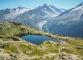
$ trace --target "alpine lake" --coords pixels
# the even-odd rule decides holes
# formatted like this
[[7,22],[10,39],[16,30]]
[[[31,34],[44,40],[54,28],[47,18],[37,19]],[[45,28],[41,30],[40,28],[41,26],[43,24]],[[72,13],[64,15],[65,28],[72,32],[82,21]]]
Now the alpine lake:
[[49,41],[60,42],[60,40],[50,38],[50,37],[39,35],[24,35],[26,36],[22,36],[22,39],[34,44],[39,45],[43,42],[45,41]]

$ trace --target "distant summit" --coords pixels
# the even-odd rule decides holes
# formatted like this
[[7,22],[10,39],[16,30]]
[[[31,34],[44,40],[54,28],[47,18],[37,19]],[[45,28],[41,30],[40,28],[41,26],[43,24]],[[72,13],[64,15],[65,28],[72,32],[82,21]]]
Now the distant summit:
[[44,2],[43,6],[47,6],[46,2],[45,4]]
[[75,7],[83,6],[83,2],[77,6]]
[[18,6],[20,7],[16,7],[19,9],[23,9],[25,7]]

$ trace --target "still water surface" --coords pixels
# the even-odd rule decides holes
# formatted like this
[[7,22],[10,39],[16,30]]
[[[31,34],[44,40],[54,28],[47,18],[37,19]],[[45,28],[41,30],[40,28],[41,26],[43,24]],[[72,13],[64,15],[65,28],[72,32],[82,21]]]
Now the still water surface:
[[22,36],[22,40],[23,39],[31,43],[39,45],[43,42],[49,40],[51,40],[55,42],[60,42],[60,40],[49,38],[51,37],[37,35],[24,35],[26,36]]

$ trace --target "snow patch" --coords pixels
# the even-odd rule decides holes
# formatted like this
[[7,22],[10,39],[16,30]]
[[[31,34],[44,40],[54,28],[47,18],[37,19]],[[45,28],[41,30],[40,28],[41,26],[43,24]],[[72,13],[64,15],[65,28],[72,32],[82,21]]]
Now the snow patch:
[[56,14],[60,14],[53,9],[54,8],[49,7],[49,8],[55,12]]
[[71,11],[70,12],[70,13],[77,10],[82,10],[83,12],[83,6],[79,6],[81,7],[78,7],[74,9]]
[[46,8],[43,9],[46,10]]
[[55,17],[59,15],[59,13],[52,13],[47,11],[41,10],[41,11],[45,13],[47,17]]
[[61,21],[59,22],[57,23],[59,24],[67,24],[68,21]]
[[42,27],[44,27],[42,26],[48,22],[45,20],[41,21],[36,25],[40,28],[39,29],[43,31]]
[[21,14],[22,14],[27,11],[32,10],[27,8],[20,9],[16,8],[16,10],[11,9],[10,12],[10,14],[6,14],[5,17],[5,19],[11,19],[16,17],[20,15]]

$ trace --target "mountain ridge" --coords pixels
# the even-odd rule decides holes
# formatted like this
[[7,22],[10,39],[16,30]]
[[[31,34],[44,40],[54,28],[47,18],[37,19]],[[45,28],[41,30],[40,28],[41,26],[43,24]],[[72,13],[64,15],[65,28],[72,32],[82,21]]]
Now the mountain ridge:
[[[83,27],[82,23],[83,23],[83,19],[82,18],[83,18],[82,14],[83,15],[83,6],[82,3],[73,8],[72,8],[62,13],[55,18],[53,18],[53,20],[50,20],[47,24],[48,26],[48,30],[53,33],[55,33],[55,34],[59,34],[64,36],[79,37],[83,38],[83,33],[82,33],[82,30],[83,30],[82,26]],[[45,28],[45,25],[43,29]],[[53,28],[53,29],[52,28]],[[52,29],[52,30],[51,30]],[[45,31],[46,31],[46,30]]]
[[[1,18],[0,22],[15,21],[15,22],[19,22],[30,26],[40,30],[44,30],[42,29],[43,25],[48,21],[49,18],[55,17],[61,13],[61,10],[57,8],[55,8],[52,4],[53,8],[50,7],[47,4],[43,4],[42,6],[37,7],[33,9],[28,9],[28,8],[25,8],[20,6],[16,8],[8,10],[9,12],[8,14],[4,14],[0,11],[0,14],[2,13],[2,15],[0,16]],[[3,12],[6,10],[3,10]],[[41,22],[43,22],[41,23]],[[39,24],[41,24],[39,25]],[[59,11],[58,11],[59,10]],[[40,25],[41,25],[41,26]]]
[[[66,36],[78,37],[82,37],[83,35],[83,33],[80,32],[83,30],[82,25],[83,20],[82,22],[83,14],[83,3],[80,4],[75,7],[61,13],[61,10],[60,10],[52,5],[48,6],[47,4],[43,4],[42,6],[37,7],[34,9],[32,9],[28,11],[24,10],[26,11],[21,13],[24,13],[22,14],[18,12],[18,14],[17,15],[13,15],[13,13],[9,14],[8,13],[10,13],[10,11],[8,8],[7,11],[4,12],[4,11],[0,13],[1,15],[0,14],[1,20],[0,21],[3,22],[11,21],[20,22],[20,23],[28,25],[35,28],[43,31],[47,31],[46,26],[47,24],[48,26],[47,25],[48,30],[52,33],[59,34]],[[3,13],[7,13],[7,14],[8,15],[4,15]],[[11,18],[9,19],[3,20],[6,18]],[[20,7],[18,8],[22,9],[22,7]],[[12,17],[10,16],[13,16],[13,19],[11,19]],[[75,30],[72,29],[75,28]]]

